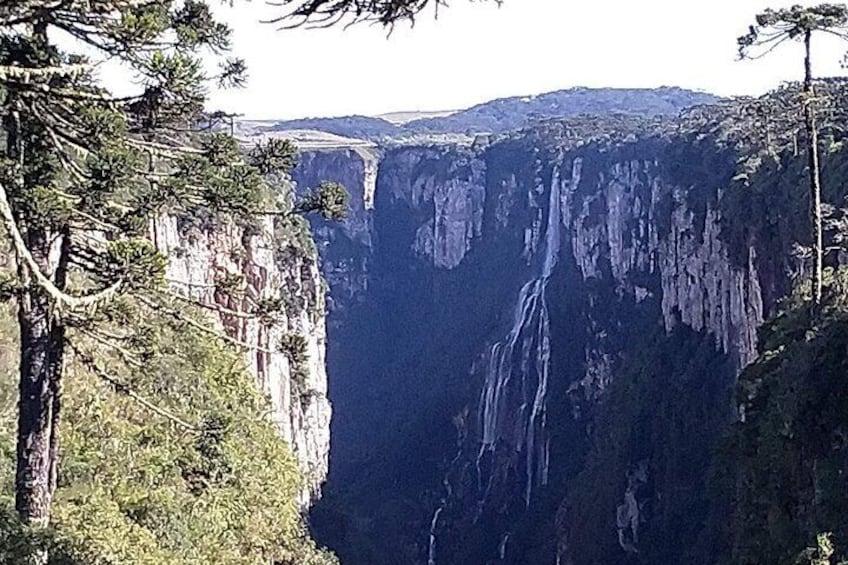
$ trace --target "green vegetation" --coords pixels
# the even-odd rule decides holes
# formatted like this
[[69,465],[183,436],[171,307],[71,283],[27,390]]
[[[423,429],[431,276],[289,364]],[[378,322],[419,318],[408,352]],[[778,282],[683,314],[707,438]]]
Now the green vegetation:
[[[49,522],[60,454],[61,397],[67,354],[92,355],[72,328],[81,329],[116,347],[129,336],[98,333],[108,310],[123,296],[138,296],[151,312],[163,307],[154,293],[163,286],[166,260],[146,237],[152,220],[165,213],[246,219],[265,206],[264,196],[269,193],[261,172],[247,162],[233,137],[202,131],[205,85],[212,80],[223,86],[243,83],[244,62],[220,56],[230,47],[230,29],[215,20],[208,5],[200,1],[177,2],[164,0],[136,4],[117,0],[97,3],[7,3],[0,7],[0,25],[9,31],[0,37],[0,112],[5,140],[0,160],[0,215],[16,259],[15,299],[21,344],[15,506],[25,524],[45,527]],[[95,64],[107,58],[122,64],[137,77],[138,93],[117,99],[99,84]],[[220,72],[210,76],[200,59],[207,54],[217,56]],[[58,32],[71,38],[65,51],[52,42]],[[44,555],[34,558],[32,563],[44,563]]]
[[311,212],[319,212],[325,219],[332,220],[340,220],[345,218],[347,214],[349,206],[349,195],[345,188],[339,183],[326,181],[319,184],[318,188],[305,194],[299,199],[295,205],[295,209],[298,213],[307,214]]
[[[257,215],[271,214],[294,235],[279,246],[288,253],[311,253],[310,240],[290,194],[281,195],[297,153],[291,142],[271,141],[246,152],[230,134],[218,133],[215,124],[231,117],[203,111],[207,85],[238,86],[244,83],[245,64],[228,56],[231,32],[202,0],[105,1],[99,2],[17,2],[0,5],[0,114],[4,141],[0,156],[0,218],[15,261],[3,278],[3,297],[15,302],[19,359],[3,364],[3,413],[3,559],[12,564],[80,563],[325,563],[333,560],[310,547],[299,513],[300,475],[290,453],[266,418],[268,406],[256,393],[235,352],[222,349],[224,342],[247,347],[192,310],[192,298],[175,296],[166,286],[167,258],[148,236],[162,216],[178,217],[183,236],[236,223],[245,239],[257,232]],[[96,68],[107,59],[133,73],[136,93],[117,98],[100,84]],[[317,189],[308,209],[341,218],[347,202],[344,188],[334,185]],[[287,297],[254,301],[255,311],[229,313],[272,323]],[[241,292],[245,277],[233,272],[216,283],[223,294]],[[209,61],[219,65],[217,72],[206,69]],[[6,317],[4,329],[16,324]]]
[[831,538],[831,534],[819,534],[816,539],[816,546],[808,548],[800,554],[795,564],[802,565],[846,565],[847,561],[834,561],[835,550]]
[[737,397],[742,418],[726,436],[719,467],[730,469],[727,487],[733,506],[732,532],[733,548],[729,562],[747,565],[794,563],[797,557],[811,554],[803,548],[824,543],[817,536],[828,532],[827,545],[834,559],[822,561],[821,548],[812,554],[813,563],[835,563],[848,557],[848,515],[845,511],[848,504],[848,380],[844,377],[848,371],[848,270],[825,270],[825,287],[820,312],[809,302],[812,291],[810,284],[797,291],[777,316],[763,328],[761,336],[761,356],[740,375]]
[[574,88],[527,97],[512,97],[489,101],[442,117],[424,118],[397,125],[377,117],[353,116],[330,118],[311,118],[276,122],[270,129],[277,130],[312,129],[348,137],[383,142],[401,139],[415,139],[419,136],[451,134],[458,135],[488,133],[500,134],[530,126],[543,120],[558,119],[588,115],[595,117],[619,114],[648,117],[664,116],[673,117],[684,109],[718,102],[718,98],[709,94],[676,88],[637,89],[589,88]]
[[291,141],[279,139],[271,139],[264,143],[258,143],[251,151],[249,157],[250,162],[262,175],[270,175],[281,172],[288,173],[295,165],[297,161],[297,148]]
[[[603,565],[632,559],[621,544],[635,543],[643,563],[711,563],[707,558],[714,549],[704,552],[698,541],[709,508],[703,474],[712,461],[711,445],[728,423],[727,407],[730,402],[730,382],[734,373],[726,357],[716,350],[714,337],[678,327],[668,336],[662,327],[638,336],[635,323],[627,358],[617,370],[594,433],[592,446],[582,471],[570,482],[564,515],[574,525],[569,543],[572,552],[586,565]],[[615,520],[618,506],[625,502],[625,492],[630,482],[640,511],[637,533],[627,526],[620,543]],[[629,480],[637,475],[642,482]]]
[[[7,309],[1,321],[0,396],[0,563],[19,565],[39,547],[49,547],[51,565],[127,564],[172,565],[201,563],[263,565],[272,562],[289,565],[322,565],[336,563],[330,555],[316,549],[306,535],[298,504],[304,480],[292,455],[267,416],[268,405],[243,367],[240,354],[205,333],[163,316],[148,318],[138,330],[153,354],[142,366],[129,365],[118,350],[102,347],[92,340],[82,343],[97,358],[84,357],[68,364],[63,394],[62,457],[49,532],[31,532],[13,515],[15,448],[16,362],[14,355],[16,336],[8,334],[13,325]],[[127,316],[139,315],[134,304],[123,303]]]
[[[282,8],[285,12],[271,22],[291,26],[308,25],[329,26],[348,19],[354,22],[375,22],[388,27],[403,21],[413,22],[416,16],[426,8],[432,7],[435,15],[441,7],[447,7],[447,0],[282,0],[274,5]],[[499,3],[503,0],[493,0]]]

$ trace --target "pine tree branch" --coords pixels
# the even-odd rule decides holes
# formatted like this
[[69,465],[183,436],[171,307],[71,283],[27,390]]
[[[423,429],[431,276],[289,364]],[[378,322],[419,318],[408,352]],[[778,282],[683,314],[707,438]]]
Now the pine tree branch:
[[199,427],[187,422],[169,411],[144,398],[127,385],[111,375],[103,369],[99,367],[92,357],[78,348],[73,342],[67,341],[68,345],[82,364],[94,374],[111,385],[117,393],[127,396],[146,408],[185,429],[193,431],[203,431]]
[[139,95],[120,97],[111,97],[106,95],[88,92],[49,87],[46,91],[49,95],[65,99],[79,101],[90,101],[101,102],[109,105],[126,103],[137,100],[142,97]]
[[202,150],[182,145],[174,146],[138,139],[130,139],[125,140],[128,144],[142,150],[151,151],[154,155],[159,156],[172,157],[178,153],[201,155],[205,153]]
[[50,12],[58,9],[68,0],[55,0],[49,3],[41,1],[37,2],[24,0],[20,0],[13,2],[5,2],[0,8],[0,26],[11,26],[26,23],[32,23],[35,19],[43,17],[45,11]]
[[90,70],[92,66],[88,64],[77,64],[73,65],[46,67],[25,67],[13,65],[0,65],[0,80],[7,81],[11,81],[24,84],[30,84],[34,82],[32,79],[48,80],[58,77],[73,77],[78,76]]
[[91,177],[75,162],[68,158],[68,154],[63,143],[58,138],[56,134],[51,127],[46,126],[45,129],[52,143],[57,150],[57,155],[61,165],[66,172],[78,181],[85,182]]
[[161,292],[170,298],[171,298],[203,308],[220,314],[243,319],[255,319],[258,317],[254,314],[232,310],[216,303],[210,304],[204,302],[198,299],[186,296],[174,291],[167,290]]
[[140,369],[146,366],[125,348],[102,336],[99,331],[91,330],[78,326],[73,328],[98,343],[117,352],[118,354],[126,364]]
[[183,286],[188,287],[189,290],[198,289],[206,289],[215,290],[219,288],[218,285],[213,284],[197,283],[187,283],[174,279],[166,279],[166,282],[172,285],[177,286]]
[[86,142],[74,134],[57,127],[53,129],[57,136],[61,138],[83,158],[89,157],[92,153],[90,149],[88,149]]
[[122,231],[122,228],[116,225],[97,218],[77,208],[72,208],[71,213],[80,217],[92,223],[105,231]]
[[768,48],[755,55],[747,54],[745,57],[752,60],[758,60],[765,57],[776,49],[785,42],[792,38],[788,35],[784,35],[780,34],[774,38],[767,41],[759,42],[754,46],[759,47],[768,45]]
[[279,352],[264,347],[248,343],[218,331],[207,325],[196,321],[179,311],[157,303],[139,294],[136,298],[151,309],[165,314],[176,320],[184,323],[206,334],[241,348],[247,349],[269,354],[275,354]]
[[0,184],[0,214],[8,235],[12,241],[15,252],[19,259],[34,278],[37,285],[49,295],[58,306],[65,306],[73,310],[92,307],[114,296],[120,288],[122,281],[118,280],[108,287],[90,295],[76,296],[69,294],[56,287],[53,283],[41,270],[25,243],[14,217],[4,185]]
[[[59,102],[44,105],[37,101],[33,101],[29,109],[34,116],[48,129],[56,136],[61,126],[69,131],[77,131],[80,129],[79,124],[72,121],[72,117],[75,115],[73,109],[68,108]],[[89,152],[86,148],[85,153],[78,151],[81,157],[86,157]],[[58,110],[62,110],[66,115],[61,114]]]

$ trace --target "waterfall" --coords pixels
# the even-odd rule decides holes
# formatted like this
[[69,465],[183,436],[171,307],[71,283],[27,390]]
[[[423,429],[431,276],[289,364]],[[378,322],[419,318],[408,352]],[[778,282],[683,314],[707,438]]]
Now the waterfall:
[[442,481],[444,492],[439,504],[434,513],[430,523],[428,554],[428,565],[436,565],[436,553],[438,526],[441,515],[448,505],[453,493],[453,488],[451,484],[451,473],[463,456],[464,424],[457,425],[457,451],[453,459],[448,466]]
[[440,505],[435,511],[431,521],[429,542],[428,555],[428,565],[436,565],[436,533],[439,519],[445,505]]
[[485,362],[485,378],[480,400],[481,447],[477,458],[478,478],[482,485],[481,462],[487,453],[494,452],[501,440],[525,455],[525,475],[524,494],[525,504],[529,505],[533,487],[547,482],[549,457],[549,442],[546,436],[546,403],[550,366],[550,323],[546,295],[547,283],[556,264],[560,246],[561,226],[560,184],[558,170],[555,168],[551,184],[543,253],[536,276],[524,284],[519,293],[515,308],[511,327],[505,338],[491,346]]
[[502,537],[498,550],[500,561],[504,561],[506,557],[507,547],[510,537],[510,532],[506,532]]

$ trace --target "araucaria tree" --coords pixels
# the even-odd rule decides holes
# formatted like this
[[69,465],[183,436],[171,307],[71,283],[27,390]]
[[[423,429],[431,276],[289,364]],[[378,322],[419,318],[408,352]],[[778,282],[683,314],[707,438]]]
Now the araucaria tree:
[[[242,82],[244,67],[240,60],[227,58],[231,30],[216,20],[204,0],[25,0],[0,3],[0,116],[4,140],[0,161],[0,218],[14,258],[14,271],[3,274],[2,291],[17,302],[20,343],[20,395],[17,437],[16,508],[23,521],[34,527],[47,526],[57,477],[62,381],[66,354],[75,353],[81,366],[92,366],[92,356],[84,351],[87,342],[105,344],[125,356],[128,337],[104,330],[116,303],[132,299],[139,317],[154,311],[165,312],[160,293],[166,261],[149,240],[150,222],[163,213],[189,214],[197,210],[245,218],[268,207],[263,180],[278,166],[291,167],[291,147],[277,142],[246,156],[230,135],[216,134],[203,110],[206,83],[236,85]],[[119,63],[135,73],[138,93],[116,98],[97,81],[99,67]],[[220,65],[213,71],[200,60],[211,53]]]
[[809,176],[809,187],[813,233],[813,255],[812,294],[814,303],[820,304],[822,296],[823,259],[822,210],[818,134],[816,122],[816,101],[812,70],[811,42],[814,32],[822,32],[845,38],[848,27],[848,8],[841,4],[822,4],[814,7],[795,6],[778,10],[768,9],[756,16],[756,24],[751,26],[748,33],[738,38],[740,56],[744,58],[760,58],[770,53],[786,41],[795,40],[802,41],[804,46],[803,113]]

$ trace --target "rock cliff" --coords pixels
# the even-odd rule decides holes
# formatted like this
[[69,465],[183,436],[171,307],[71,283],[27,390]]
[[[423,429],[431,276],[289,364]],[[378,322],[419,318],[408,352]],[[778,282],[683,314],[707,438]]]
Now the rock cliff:
[[[151,236],[158,250],[169,258],[167,273],[169,283],[177,290],[209,306],[228,336],[245,345],[245,363],[270,401],[272,412],[270,416],[292,449],[304,472],[307,482],[302,498],[304,503],[317,496],[327,473],[331,409],[327,396],[325,308],[324,285],[316,260],[307,253],[299,252],[293,238],[275,230],[273,218],[265,218],[249,228],[229,223],[194,227],[173,216],[162,216],[151,225]],[[280,347],[281,340],[292,335],[302,337],[305,343],[306,366],[298,371]],[[280,313],[270,320],[236,314],[254,311],[257,302],[276,299],[285,298]],[[239,281],[239,292],[225,293],[219,290],[219,282],[227,277]]]

